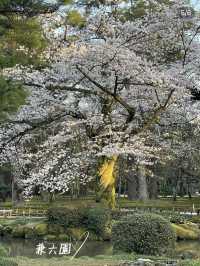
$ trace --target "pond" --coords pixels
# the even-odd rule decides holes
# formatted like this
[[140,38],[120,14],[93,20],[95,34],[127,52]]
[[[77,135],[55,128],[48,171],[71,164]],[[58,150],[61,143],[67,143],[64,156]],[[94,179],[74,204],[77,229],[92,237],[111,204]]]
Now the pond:
[[[36,248],[38,244],[43,243],[46,249],[46,254],[42,255],[45,256],[52,256],[48,254],[48,253],[53,244],[57,250],[55,251],[58,253],[61,244],[67,242],[65,241],[45,241],[41,240],[25,239],[9,238],[1,237],[0,240],[0,245],[1,245],[7,248],[11,257],[20,256],[33,257],[31,258],[37,257],[36,252]],[[84,244],[84,245],[80,250],[76,257],[82,256],[86,256],[93,257],[99,255],[112,255],[112,244],[109,242],[93,241],[89,241]],[[81,243],[77,243],[75,244],[73,243],[74,248],[71,249],[72,251],[71,255],[73,255],[78,248],[80,247]],[[52,255],[55,256],[55,254]]]
[[[11,257],[20,256],[24,256],[34,258],[39,256],[37,255],[36,254],[36,247],[39,243],[43,243],[45,247],[47,252],[42,256],[50,256],[48,250],[54,244],[57,249],[57,254],[61,243],[63,243],[66,241],[47,241],[27,239],[28,240],[22,239],[15,239],[2,237],[1,239],[0,237],[0,244],[8,249]],[[99,255],[112,255],[112,245],[109,241],[107,242],[93,241],[89,241],[85,243],[85,244],[77,255],[77,257],[83,256],[87,256],[92,257]],[[179,241],[176,245],[176,254],[178,255],[188,251],[192,251],[196,253],[196,254],[200,254],[200,241]],[[75,245],[76,250],[77,250],[81,243],[79,243]],[[75,252],[73,248],[72,247],[72,256]]]

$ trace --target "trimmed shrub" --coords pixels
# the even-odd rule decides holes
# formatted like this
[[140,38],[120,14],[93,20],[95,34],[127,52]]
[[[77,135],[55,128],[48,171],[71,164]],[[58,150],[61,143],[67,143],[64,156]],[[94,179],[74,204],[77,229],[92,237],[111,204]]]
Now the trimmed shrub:
[[6,225],[5,227],[4,225],[3,232],[4,235],[11,234],[13,229],[12,226]]
[[57,224],[62,226],[65,228],[77,226],[81,223],[80,222],[81,218],[80,213],[78,209],[62,208],[52,207],[54,208],[50,208],[47,213],[48,221],[49,224]]
[[172,213],[169,217],[171,223],[179,224],[183,224],[185,221],[185,219],[182,215],[175,213],[174,214]]
[[74,239],[79,240],[81,240],[81,238],[85,233],[87,230],[83,228],[79,228],[78,227],[74,228],[69,228],[67,231],[68,235]]
[[65,231],[64,227],[58,224],[48,224],[48,234],[58,235],[59,234],[63,234]]
[[[168,220],[172,223],[178,224],[182,224],[186,222],[188,219],[188,217],[185,217],[187,216],[174,211],[164,211],[154,210],[153,213],[156,214],[157,214],[163,217]],[[115,210],[113,211],[112,212],[112,217],[114,220],[118,220],[124,217],[131,216],[129,215],[134,215],[136,212],[135,210]],[[138,213],[145,214],[143,213],[148,213],[152,214],[152,212],[147,211],[143,210],[137,210],[137,214]]]
[[127,216],[127,213],[123,211],[116,209],[117,210],[112,210],[111,215],[112,215],[112,219],[114,220],[118,220],[122,218]]
[[92,232],[99,236],[103,236],[111,227],[111,218],[112,220],[111,214],[109,209],[101,208],[94,208],[90,209],[84,210],[86,211],[82,213],[82,222],[87,229]]
[[12,231],[12,236],[15,237],[24,238],[25,236],[24,226],[19,225],[15,227]]
[[164,211],[166,212],[161,212],[159,215],[163,216],[165,218],[171,222],[171,223],[178,224],[184,224],[186,221],[187,220],[185,216],[180,214],[176,212]]
[[[82,227],[98,236],[100,236],[104,239],[108,239],[111,234],[111,221],[112,219],[111,214],[109,209],[101,208],[85,208],[79,209],[59,208],[51,208],[48,212],[48,232],[51,234],[61,234],[65,232],[60,230],[56,227],[60,227],[66,230],[66,229],[73,228],[78,228]],[[51,229],[56,229],[56,232],[55,230]]]
[[45,235],[43,239],[46,241],[52,241],[57,240],[57,236],[56,235],[52,235],[48,234],[49,235]]
[[58,236],[58,240],[65,241],[69,241],[69,236],[66,234],[59,234]]
[[112,230],[112,239],[114,251],[135,252],[140,253],[138,254],[157,255],[170,254],[175,246],[176,235],[172,228],[170,224],[167,220],[160,216],[155,214],[136,214],[131,216],[127,217],[120,221],[114,224]]
[[3,235],[4,233],[4,226],[0,224],[0,235]]
[[29,225],[25,225],[24,228],[25,238],[28,239],[35,238],[36,236],[36,234],[33,226]]
[[43,223],[39,224],[38,223],[35,227],[35,232],[37,236],[43,236],[47,234],[48,232],[48,228],[47,224]]

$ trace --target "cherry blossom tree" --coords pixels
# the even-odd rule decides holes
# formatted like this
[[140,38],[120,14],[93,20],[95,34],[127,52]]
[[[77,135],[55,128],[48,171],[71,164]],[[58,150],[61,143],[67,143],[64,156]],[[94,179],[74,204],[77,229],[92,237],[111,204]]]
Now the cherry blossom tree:
[[[18,182],[24,187],[25,194],[30,194],[37,184],[41,191],[46,190],[50,192],[64,192],[70,190],[77,178],[84,185],[96,174],[93,167],[97,158],[103,156],[107,158],[101,169],[112,166],[107,160],[114,160],[116,164],[118,156],[130,154],[136,159],[143,189],[142,199],[146,198],[145,174],[142,166],[151,164],[158,160],[168,144],[157,126],[164,121],[164,128],[170,122],[174,120],[179,122],[177,114],[181,115],[185,107],[192,109],[189,101],[190,95],[191,82],[185,79],[187,70],[192,64],[191,59],[198,44],[195,39],[198,35],[198,27],[196,28],[196,18],[190,23],[183,23],[177,12],[185,1],[175,1],[169,6],[161,4],[146,9],[146,14],[142,18],[124,20],[115,13],[107,12],[105,7],[99,9],[89,15],[85,25],[82,29],[75,27],[73,34],[77,37],[73,43],[63,40],[57,40],[49,46],[46,56],[51,55],[51,66],[41,70],[18,66],[4,71],[5,76],[20,81],[27,86],[30,95],[27,100],[27,104],[23,106],[16,116],[1,127],[1,137],[0,156],[2,162],[10,159],[19,178]],[[112,192],[111,205],[114,206],[114,185],[112,171],[107,170],[99,173],[110,173],[107,177],[112,183],[105,182],[106,177],[102,178],[102,186]],[[41,141],[37,141],[41,132],[46,132]],[[59,53],[55,47],[55,43],[59,44]],[[68,31],[73,29],[69,24]]]

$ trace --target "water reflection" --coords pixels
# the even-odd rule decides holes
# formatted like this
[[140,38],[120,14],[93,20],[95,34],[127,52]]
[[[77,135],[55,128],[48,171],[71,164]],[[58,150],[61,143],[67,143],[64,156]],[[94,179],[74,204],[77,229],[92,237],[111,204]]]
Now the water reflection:
[[[36,248],[37,244],[43,242],[46,247],[50,246],[53,243],[58,246],[65,241],[50,241],[34,240],[30,239],[26,240],[24,239],[0,238],[0,244],[7,248],[9,251],[10,256],[14,257],[17,256],[23,256],[30,257],[35,258],[33,257],[38,257],[38,255],[36,255]],[[86,242],[86,243],[80,251],[77,257],[82,256],[86,256],[93,257],[99,255],[112,255],[112,245],[110,242],[90,241],[88,242]],[[200,241],[179,241],[176,245],[176,254],[178,255],[188,251],[192,251],[199,255],[200,258]],[[47,254],[43,256],[50,256]]]
[[[0,244],[8,249],[9,251],[10,256],[14,257],[16,256],[37,257],[36,252],[36,246],[40,243],[42,242],[47,247],[51,246],[54,242],[55,246],[59,247],[60,244],[66,242],[64,241],[48,241],[27,239],[20,239],[4,238],[0,238]],[[90,241],[85,243],[85,244],[82,248],[77,256],[77,257],[82,256],[88,256],[93,257],[99,255],[112,255],[112,246],[110,242]],[[52,256],[47,254],[43,256]]]

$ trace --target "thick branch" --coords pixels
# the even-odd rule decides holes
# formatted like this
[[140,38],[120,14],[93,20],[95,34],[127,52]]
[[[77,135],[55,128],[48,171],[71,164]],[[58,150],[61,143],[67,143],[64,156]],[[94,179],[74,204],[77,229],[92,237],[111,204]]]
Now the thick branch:
[[93,84],[103,92],[109,96],[110,96],[117,102],[121,105],[122,105],[132,118],[134,117],[135,113],[135,108],[131,106],[122,98],[118,95],[112,92],[108,89],[103,86],[96,81],[94,80],[86,73],[77,65],[76,67],[85,78],[86,78]]
[[11,137],[6,141],[3,144],[0,148],[0,153],[2,153],[5,149],[7,145],[11,143],[17,139],[22,137],[36,129],[42,128],[56,121],[58,121],[64,117],[66,116],[70,116],[77,119],[85,119],[85,118],[82,114],[78,112],[67,111],[65,112],[60,114],[54,115],[56,116],[49,117],[44,120],[35,122],[36,121],[24,120],[12,120],[8,122],[11,124],[21,124],[29,126],[29,127],[20,132],[17,133]]
[[145,120],[141,128],[137,129],[135,129],[130,133],[135,135],[143,132],[151,127],[153,123],[157,120],[158,116],[164,111],[165,111],[173,94],[175,90],[176,89],[172,89],[168,95],[168,96],[164,104],[159,106],[157,109],[155,109],[153,113],[149,118]]
[[97,95],[95,96],[101,95],[103,95],[98,92],[93,90],[93,91],[91,90],[78,87],[77,87],[73,85],[58,85],[51,84],[47,86],[45,86],[48,90],[52,91],[56,90],[78,92],[88,95]]

